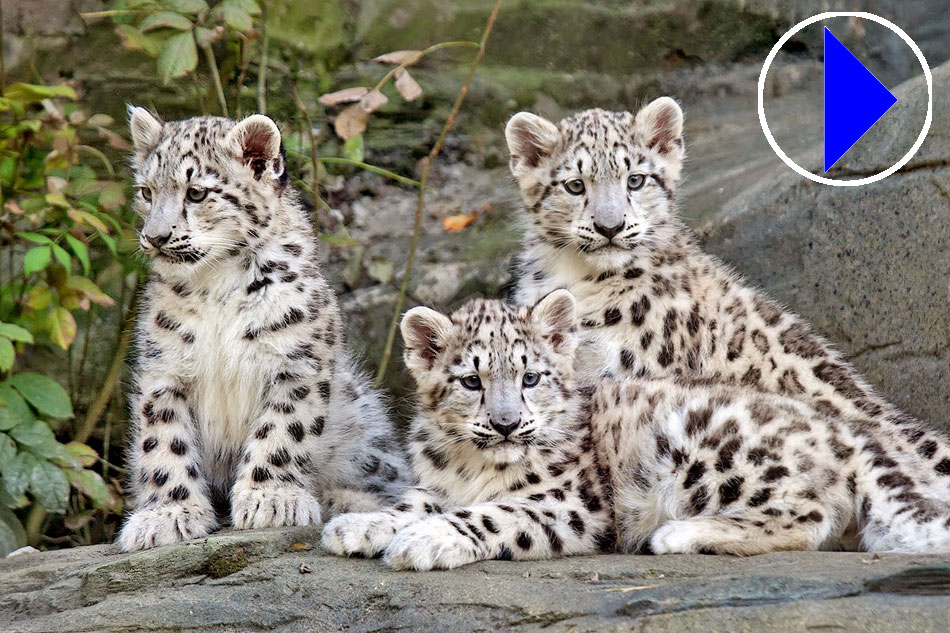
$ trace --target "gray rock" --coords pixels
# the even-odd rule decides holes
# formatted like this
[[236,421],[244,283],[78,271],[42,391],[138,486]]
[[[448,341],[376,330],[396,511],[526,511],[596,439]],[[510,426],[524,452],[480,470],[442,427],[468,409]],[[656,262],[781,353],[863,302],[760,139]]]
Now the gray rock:
[[749,558],[702,556],[615,556],[581,557],[541,562],[485,562],[457,570],[424,573],[392,572],[378,561],[334,558],[320,553],[317,530],[309,527],[222,533],[206,539],[129,555],[119,554],[114,546],[95,546],[0,560],[0,618],[7,633],[130,631],[273,631],[277,632],[414,630],[427,631],[761,631],[785,632],[818,630],[921,633],[945,631],[950,617],[950,559],[933,556],[873,555],[858,553],[779,553]]
[[[940,428],[950,429],[950,309],[950,170],[946,149],[950,144],[950,63],[934,70],[934,120],[925,144],[906,167],[885,180],[858,188],[825,186],[805,180],[774,159],[756,184],[734,197],[705,221],[706,248],[732,263],[750,279],[803,316],[839,346],[882,393],[905,410]],[[846,156],[843,165],[828,175],[838,178],[866,176],[886,169],[910,148],[919,133],[926,106],[926,88],[921,76],[903,84],[895,91],[900,101]],[[820,173],[820,149],[796,155],[799,163]]]

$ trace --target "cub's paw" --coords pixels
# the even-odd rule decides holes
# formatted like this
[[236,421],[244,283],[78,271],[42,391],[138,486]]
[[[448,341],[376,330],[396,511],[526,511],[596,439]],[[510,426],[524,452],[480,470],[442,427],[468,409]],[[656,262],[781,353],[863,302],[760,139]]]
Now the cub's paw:
[[345,514],[335,517],[325,527],[322,534],[322,543],[324,548],[335,555],[375,557],[382,553],[390,543],[397,532],[397,524],[393,515],[385,512],[370,512]]
[[684,554],[697,553],[702,547],[702,543],[706,542],[704,534],[708,529],[695,521],[685,520],[671,520],[666,523],[656,530],[650,539],[651,550],[656,554]]
[[433,569],[451,569],[480,560],[471,542],[456,531],[450,523],[438,517],[431,517],[408,525],[396,533],[384,554],[384,563],[395,569],[427,571]]
[[321,513],[319,501],[310,493],[300,488],[263,488],[239,490],[232,495],[232,525],[238,529],[255,529],[271,527],[315,525],[321,523]]
[[143,508],[134,512],[123,525],[117,541],[122,551],[127,552],[137,551],[187,540],[203,538],[218,527],[213,510],[208,506],[174,504],[155,508]]

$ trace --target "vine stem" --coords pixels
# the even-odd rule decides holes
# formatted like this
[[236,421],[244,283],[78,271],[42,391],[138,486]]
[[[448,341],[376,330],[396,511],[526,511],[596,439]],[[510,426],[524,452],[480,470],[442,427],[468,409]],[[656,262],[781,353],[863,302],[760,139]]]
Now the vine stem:
[[216,60],[213,50],[210,44],[204,44],[201,47],[205,55],[212,77],[222,115],[225,117],[229,116],[227,103]]
[[376,376],[376,384],[380,385],[384,379],[391,359],[396,332],[407,293],[415,262],[425,207],[425,197],[430,171],[435,160],[441,151],[445,138],[453,125],[469,90],[469,86],[484,55],[487,41],[498,15],[503,0],[497,0],[488,18],[474,58],[440,134],[428,155],[424,158],[408,258],[394,308],[385,345]]

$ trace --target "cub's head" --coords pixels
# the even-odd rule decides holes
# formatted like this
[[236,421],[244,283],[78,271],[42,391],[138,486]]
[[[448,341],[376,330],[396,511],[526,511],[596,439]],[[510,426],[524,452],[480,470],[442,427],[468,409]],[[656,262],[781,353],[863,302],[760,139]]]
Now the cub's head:
[[145,218],[139,241],[141,249],[160,267],[184,272],[194,270],[253,245],[272,225],[272,216],[287,183],[286,162],[277,125],[267,116],[254,115],[237,122],[224,118],[207,116],[165,123],[143,108],[129,106],[130,125],[134,146],[135,195],[134,207]]
[[480,452],[488,462],[499,464],[515,463],[523,458],[531,446],[552,445],[563,437],[572,409],[576,306],[573,296],[567,290],[556,290],[531,308],[512,307],[496,300],[473,300],[448,317],[430,309],[420,306],[407,312],[400,324],[405,345],[405,361],[416,382],[422,418],[435,427],[432,431],[448,445],[466,445]]
[[525,112],[515,115],[506,126],[506,137],[511,157],[509,165],[525,199],[529,232],[556,248],[574,250],[598,268],[611,269],[623,267],[655,245],[670,239],[676,232],[679,220],[674,216],[673,193],[680,176],[684,153],[682,134],[683,116],[678,104],[667,96],[652,102],[636,113],[587,110],[555,124],[541,117]]

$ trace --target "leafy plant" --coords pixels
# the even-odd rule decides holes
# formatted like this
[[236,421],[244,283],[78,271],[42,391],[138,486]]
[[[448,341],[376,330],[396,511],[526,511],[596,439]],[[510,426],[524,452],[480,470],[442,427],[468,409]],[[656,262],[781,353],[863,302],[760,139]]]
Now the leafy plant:
[[[95,282],[95,274],[100,267],[97,255],[102,252],[107,264],[123,256],[121,236],[130,230],[123,216],[126,200],[124,186],[115,180],[115,171],[107,155],[94,144],[126,150],[126,142],[108,129],[112,119],[104,115],[87,116],[73,104],[77,96],[70,86],[47,86],[18,83],[8,86],[0,97],[0,236],[5,267],[0,266],[0,498],[0,556],[28,541],[37,543],[47,513],[65,514],[70,505],[114,512],[121,502],[93,466],[98,462],[97,452],[82,441],[60,441],[75,414],[69,394],[53,377],[29,370],[28,360],[43,349],[69,350],[78,336],[75,312],[89,312],[94,305],[112,307],[116,302]],[[102,179],[92,165],[100,166],[108,177]]]

